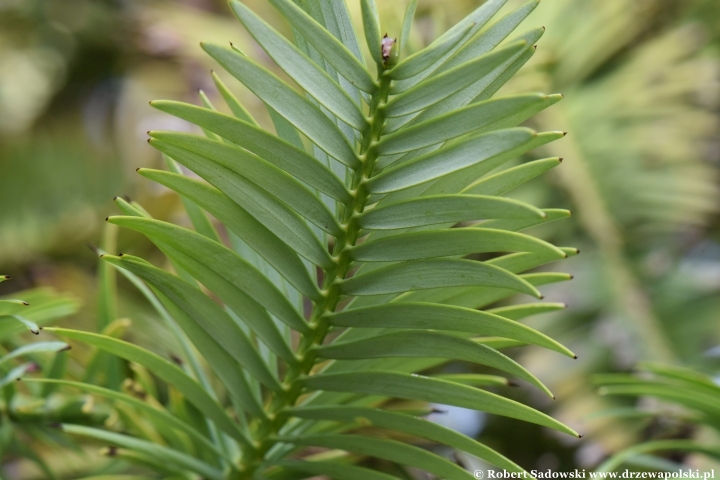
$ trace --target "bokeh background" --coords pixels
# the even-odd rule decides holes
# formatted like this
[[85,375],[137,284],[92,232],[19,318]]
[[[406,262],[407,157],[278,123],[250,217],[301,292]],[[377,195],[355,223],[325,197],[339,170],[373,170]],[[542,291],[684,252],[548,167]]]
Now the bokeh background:
[[[607,416],[601,412],[624,403],[598,396],[591,380],[594,373],[631,370],[639,361],[649,360],[680,364],[714,375],[720,374],[720,4],[718,0],[544,0],[519,30],[546,26],[535,56],[501,92],[536,91],[564,94],[566,99],[529,123],[539,130],[568,130],[568,135],[531,158],[563,156],[563,165],[517,190],[513,195],[542,207],[569,208],[573,218],[541,227],[534,233],[558,245],[579,247],[581,255],[555,267],[575,274],[574,281],[544,288],[547,300],[568,303],[567,311],[537,317],[531,324],[579,353],[576,361],[530,346],[514,355],[558,395],[555,403],[523,386],[505,393],[550,413],[587,435],[579,441],[560,437],[536,426],[464,412],[452,412],[437,421],[456,423],[527,468],[563,470],[591,468],[608,455],[641,439],[683,437],[694,433],[675,426]],[[115,195],[128,195],[157,217],[185,224],[179,198],[133,173],[138,166],[162,167],[162,159],[146,143],[146,130],[188,130],[189,125],[153,110],[147,101],[162,98],[200,103],[198,92],[203,90],[211,102],[218,97],[209,73],[215,66],[197,45],[202,40],[234,43],[256,58],[269,60],[231,16],[224,0],[0,0],[0,269],[16,280],[0,284],[0,294],[44,286],[78,299],[81,308],[61,323],[76,328],[96,330],[97,257],[86,245],[100,245],[106,216],[116,212],[112,200]],[[482,2],[476,0],[421,0],[409,49],[419,49]],[[134,322],[126,337],[165,354],[174,348],[140,295],[120,280],[120,313]],[[405,0],[378,0],[384,29],[391,35],[399,33]],[[6,478],[46,478],[33,465],[6,453],[2,459]],[[230,78],[218,73],[265,127],[272,128],[262,103]],[[71,472],[93,455],[79,451],[70,454],[45,447],[38,453]],[[122,231],[116,250],[163,259],[143,238]],[[288,34],[288,28],[265,0],[244,0],[252,8]],[[683,459],[699,468],[711,468],[704,458]],[[347,1],[358,20],[359,1]],[[509,0],[508,11],[524,2]]]

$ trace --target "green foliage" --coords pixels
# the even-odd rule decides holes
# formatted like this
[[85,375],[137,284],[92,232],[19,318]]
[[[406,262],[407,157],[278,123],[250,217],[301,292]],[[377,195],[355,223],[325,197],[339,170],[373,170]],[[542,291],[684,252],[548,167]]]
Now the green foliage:
[[[662,408],[639,410],[635,411],[640,417],[651,418],[660,413],[667,420],[672,419],[678,422],[714,430],[716,434],[720,432],[720,387],[711,377],[686,368],[648,363],[640,366],[638,370],[639,375],[611,374],[597,376],[596,383],[602,385],[599,392],[604,395],[611,395],[635,397],[650,397],[660,400],[663,404],[674,405],[676,409]],[[646,441],[630,447],[618,453],[606,460],[598,467],[598,471],[611,471],[644,455],[662,452],[701,453],[720,460],[720,443],[715,440],[706,441],[700,438],[690,438],[672,437]]]
[[[11,455],[17,458],[25,458],[34,463],[51,479],[56,478],[51,469],[36,451],[39,445],[55,445],[61,441],[57,432],[47,426],[54,422],[100,423],[108,416],[108,411],[98,410],[91,414],[85,411],[85,406],[91,399],[85,396],[54,394],[53,390],[42,385],[19,385],[16,381],[25,374],[41,370],[49,378],[59,378],[65,375],[68,344],[60,341],[43,341],[27,343],[17,337],[26,330],[38,335],[43,327],[76,312],[79,306],[77,301],[60,295],[48,289],[36,289],[17,293],[22,300],[0,297],[0,340],[2,344],[0,358],[0,455]],[[9,280],[10,276],[0,275],[0,283]]]
[[[167,101],[152,102],[154,107],[200,126],[207,137],[171,132],[150,132],[150,144],[165,155],[171,172],[139,168],[139,173],[181,194],[195,230],[153,219],[140,205],[115,199],[124,216],[110,216],[109,222],[144,234],[168,257],[174,274],[133,255],[103,254],[102,334],[55,328],[54,334],[85,343],[130,362],[136,378],[104,388],[61,380],[41,383],[76,387],[112,401],[122,414],[123,432],[66,424],[65,431],[119,447],[112,454],[169,478],[295,478],[299,475],[327,475],[334,478],[393,478],[382,471],[392,465],[420,468],[443,478],[473,478],[464,468],[437,454],[391,437],[404,433],[463,450],[501,468],[518,472],[523,469],[490,447],[419,417],[416,403],[431,402],[481,410],[577,435],[571,428],[534,409],[485,389],[506,382],[499,376],[470,378],[439,374],[436,368],[453,359],[498,369],[525,380],[552,395],[537,378],[498,350],[504,346],[534,344],[574,357],[566,347],[516,320],[560,305],[529,304],[508,309],[479,310],[518,292],[542,299],[538,286],[569,279],[569,275],[528,270],[578,253],[574,248],[558,248],[519,231],[569,215],[568,211],[543,209],[501,195],[561,162],[547,159],[497,173],[497,169],[522,153],[563,136],[562,132],[535,132],[517,125],[560,100],[561,95],[522,94],[492,98],[498,88],[531,57],[543,29],[532,30],[495,49],[536,6],[534,1],[494,23],[490,22],[505,0],[490,0],[426,48],[396,62],[382,57],[379,18],[373,1],[362,2],[364,31],[378,75],[366,67],[345,3],[328,0],[269,0],[291,24],[296,39],[292,44],[240,2],[231,1],[231,9],[258,43],[303,93],[234,47],[203,44],[203,49],[267,105],[277,136],[261,128],[214,75],[233,117],[216,111],[204,97],[205,108]],[[183,347],[176,363],[110,334],[112,316],[110,264],[141,289]],[[384,437],[369,435],[360,426],[384,428]],[[204,212],[218,219],[224,228],[216,231]],[[184,176],[177,163],[203,179]]]

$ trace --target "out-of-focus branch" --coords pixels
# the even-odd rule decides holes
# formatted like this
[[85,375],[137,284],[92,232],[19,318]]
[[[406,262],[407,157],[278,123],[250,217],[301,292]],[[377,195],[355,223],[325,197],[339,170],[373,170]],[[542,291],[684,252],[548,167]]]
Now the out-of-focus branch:
[[[557,178],[570,197],[577,210],[578,220],[591,239],[597,244],[615,302],[614,308],[623,316],[630,320],[632,332],[644,345],[642,355],[645,359],[668,362],[674,361],[676,357],[660,322],[653,312],[650,302],[640,282],[630,267],[624,253],[624,240],[610,213],[597,185],[594,181],[580,147],[572,140],[572,135],[568,135],[562,140],[551,144],[547,147],[552,155],[563,157],[567,159],[560,168],[555,170]],[[569,122],[563,114],[562,106],[557,106],[544,112],[540,118],[544,125],[550,125],[555,129],[559,127],[568,127]]]

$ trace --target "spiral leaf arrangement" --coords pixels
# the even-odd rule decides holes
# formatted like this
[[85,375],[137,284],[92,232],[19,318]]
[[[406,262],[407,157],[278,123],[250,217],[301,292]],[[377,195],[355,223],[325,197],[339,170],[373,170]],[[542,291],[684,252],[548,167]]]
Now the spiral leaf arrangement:
[[[410,2],[399,38],[383,36],[374,0],[362,0],[362,24],[376,74],[367,67],[346,4],[336,0],[268,0],[292,26],[294,42],[287,39],[242,3],[234,0],[229,5],[250,34],[296,85],[291,86],[234,46],[203,44],[202,49],[267,105],[276,133],[263,129],[216,75],[212,76],[232,116],[218,112],[203,95],[204,107],[171,101],[154,101],[151,106],[199,126],[206,136],[153,130],[149,143],[165,155],[169,171],[140,168],[139,174],[179,193],[195,228],[189,229],[151,218],[139,204],[116,198],[123,215],[108,217],[109,222],[144,234],[169,258],[174,274],[133,255],[102,255],[144,290],[184,348],[175,364],[152,352],[110,336],[54,328],[59,336],[84,342],[139,365],[169,386],[172,402],[163,406],[149,381],[136,382],[137,389],[120,391],[75,382],[71,385],[133,408],[142,421],[126,421],[125,433],[66,424],[65,431],[96,438],[118,447],[111,452],[170,478],[297,478],[320,475],[341,479],[395,479],[383,465],[418,468],[447,479],[473,478],[461,465],[407,441],[408,436],[442,444],[511,471],[524,470],[499,453],[473,439],[424,419],[427,403],[459,406],[539,424],[574,436],[576,432],[547,415],[487,390],[509,382],[502,375],[442,374],[437,367],[452,360],[484,365],[525,381],[553,396],[534,375],[499,350],[531,343],[573,357],[569,349],[519,321],[531,315],[563,308],[562,304],[540,302],[488,308],[517,292],[541,299],[537,286],[569,279],[567,273],[524,273],[541,265],[577,254],[577,249],[557,247],[519,231],[570,215],[566,210],[542,209],[502,195],[561,163],[559,157],[538,160],[503,169],[504,165],[526,152],[562,137],[564,132],[537,132],[517,125],[560,100],[562,96],[534,93],[494,97],[495,92],[532,57],[545,28],[537,28],[505,41],[538,3],[533,1],[493,21],[506,0],[489,0],[423,50],[403,58],[417,2]],[[185,176],[180,164],[198,177]]]

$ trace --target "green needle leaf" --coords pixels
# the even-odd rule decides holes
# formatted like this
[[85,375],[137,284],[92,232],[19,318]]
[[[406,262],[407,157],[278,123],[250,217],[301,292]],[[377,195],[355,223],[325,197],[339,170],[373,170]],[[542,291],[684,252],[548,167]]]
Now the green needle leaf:
[[513,320],[520,320],[530,316],[562,310],[566,308],[566,305],[561,303],[530,303],[528,304],[522,304],[486,310],[487,312]]
[[232,0],[230,5],[236,15],[245,26],[251,34],[281,68],[307,92],[326,108],[347,124],[362,132],[368,125],[367,120],[348,94],[326,73],[322,70],[297,48],[245,6],[237,0]]
[[435,474],[441,478],[455,480],[466,480],[475,478],[468,471],[442,457],[423,449],[393,440],[354,435],[323,434],[325,435],[308,435],[297,437],[279,437],[278,441],[291,443],[296,445],[313,446],[343,450],[364,455],[369,455],[405,465],[413,466]]
[[[541,219],[545,218],[544,212],[530,205],[511,199],[489,196],[461,195],[437,195],[408,200],[369,210],[358,217],[358,223],[363,229],[380,230],[389,230],[445,223],[497,218],[518,220]],[[492,225],[483,223],[483,227]]]
[[74,330],[53,327],[45,329],[60,336],[80,341],[111,353],[125,359],[139,364],[147,368],[160,378],[177,389],[221,430],[244,445],[252,445],[251,441],[240,429],[236,422],[232,420],[220,405],[193,379],[177,366],[155,354],[147,350],[124,341],[96,334]]
[[386,105],[385,109],[387,116],[392,117],[402,116],[417,112],[437,103],[479,80],[501,64],[524,49],[528,43],[521,41],[510,46],[485,55],[461,65],[426,81],[414,88],[394,98]]
[[371,272],[355,276],[340,283],[340,289],[343,294],[350,295],[376,295],[434,288],[466,286],[484,286],[498,288],[506,288],[540,298],[543,296],[531,285],[515,275],[500,268],[480,262],[468,260],[448,259],[430,259],[428,260],[419,260],[391,265]]
[[506,170],[496,174],[477,181],[464,189],[462,193],[476,194],[481,195],[501,195],[551,169],[561,164],[562,159],[556,157],[529,162]]
[[562,345],[541,333],[527,326],[494,314],[474,309],[440,304],[407,302],[403,301],[368,307],[350,309],[328,315],[329,323],[335,326],[359,328],[391,328],[440,330],[472,333],[476,335],[493,336],[519,340],[525,343],[538,345],[571,357],[576,356]]
[[484,128],[499,128],[516,125],[538,112],[558,102],[563,97],[559,95],[526,94],[520,94],[480,102],[434,118],[385,136],[376,147],[380,155],[388,155],[407,152],[435,145],[471,132],[480,131]]
[[351,199],[350,194],[340,180],[325,166],[302,150],[263,130],[258,127],[218,112],[187,104],[170,101],[155,101],[150,104],[160,110],[201,126],[255,154],[323,193],[342,201],[347,201]]
[[149,132],[152,138],[151,145],[175,159],[180,163],[194,165],[195,158],[188,158],[188,153],[199,155],[206,159],[230,170],[252,182],[272,194],[300,215],[332,235],[339,235],[340,229],[335,218],[322,201],[311,191],[282,170],[238,147],[202,137],[174,132]]
[[477,32],[500,10],[507,0],[489,0],[483,4],[457,24],[443,34],[432,43],[428,48],[434,48],[459,34],[467,30],[467,38],[471,39],[467,42],[457,42],[448,50],[433,64],[426,68],[421,73],[411,78],[397,82],[391,91],[391,94],[399,94],[415,86],[433,73],[458,51],[462,47],[470,42]]
[[554,397],[547,387],[528,371],[509,358],[493,349],[459,337],[428,331],[410,331],[397,333],[382,334],[369,339],[352,342],[335,342],[330,345],[318,348],[317,352],[320,357],[341,360],[351,360],[377,358],[406,357],[450,359],[475,363],[490,366],[510,373],[536,386],[552,398]]
[[[0,315],[1,316],[10,317],[14,319],[26,327],[32,334],[38,335],[40,331],[39,326],[34,322],[20,315]],[[18,300],[8,300],[5,302],[19,304],[26,306],[29,305],[22,301]]]
[[365,68],[355,56],[336,38],[300,8],[290,0],[269,0],[291,23],[303,36],[323,57],[329,63],[348,81],[365,92],[371,93],[375,91],[377,85]]
[[[257,122],[222,81],[216,73],[212,71],[211,76],[216,87],[235,117],[245,122],[255,125],[257,125]],[[150,103],[153,105],[154,101]]]
[[[397,480],[397,477],[377,471],[351,465],[347,465],[328,461],[285,461],[277,462],[272,464],[288,470],[307,473],[316,476],[327,476],[344,480]],[[267,478],[273,478],[270,474]]]
[[61,352],[70,349],[70,347],[67,343],[61,342],[36,342],[21,346],[0,358],[0,366],[10,360],[29,354],[45,352]]
[[260,98],[285,118],[301,132],[326,153],[349,167],[356,168],[360,164],[354,151],[336,125],[313,104],[286,84],[273,74],[250,59],[229,48],[211,44],[203,44],[203,49]]
[[507,231],[478,228],[457,228],[433,231],[413,232],[370,240],[350,249],[351,258],[357,261],[372,262],[398,261],[489,252],[507,252],[520,251],[553,254],[559,259],[566,258],[566,254],[555,246],[530,236]]
[[367,45],[372,57],[379,66],[384,64],[382,53],[380,22],[377,7],[374,0],[361,0],[361,10],[364,29]]
[[156,170],[139,169],[140,174],[165,186],[189,198],[221,221],[282,274],[296,288],[305,295],[313,299],[319,298],[318,289],[310,278],[304,266],[294,251],[261,223],[229,198],[216,189],[203,183],[184,176]]
[[421,73],[446,55],[469,38],[469,32],[473,29],[474,25],[470,24],[459,30],[441,41],[435,42],[430,46],[412,55],[406,59],[400,62],[393,68],[386,73],[394,80],[400,80],[412,77]]
[[36,383],[60,385],[72,387],[132,406],[134,408],[143,412],[158,425],[164,428],[170,428],[179,430],[191,437],[201,445],[206,451],[218,456],[223,456],[222,452],[205,436],[189,424],[181,420],[176,416],[147,402],[130,395],[124,393],[87,383],[64,380],[37,378],[26,378],[22,380],[29,383],[37,382]]
[[331,420],[348,424],[358,421],[379,427],[416,436],[440,443],[474,455],[500,468],[513,472],[525,472],[522,468],[498,453],[473,439],[447,428],[432,422],[398,412],[369,408],[346,406],[323,405],[318,407],[295,407],[286,412],[294,417],[317,420]]
[[417,7],[418,0],[411,0],[408,5],[405,12],[403,22],[401,33],[400,41],[400,45],[401,51],[407,52],[408,44],[411,30],[415,14]]
[[367,182],[368,191],[372,193],[385,193],[400,190],[440,178],[454,172],[485,162],[498,156],[514,154],[515,150],[532,143],[536,135],[534,131],[524,128],[512,128],[514,129],[501,130],[466,139],[387,169]]
[[134,451],[143,452],[171,465],[176,465],[212,480],[222,480],[224,477],[221,471],[193,457],[173,449],[156,444],[152,442],[137,439],[131,436],[110,432],[105,430],[77,425],[63,424],[61,426],[63,431],[71,434],[84,436],[93,438],[129,449]]
[[[276,197],[254,183],[232,171],[218,164],[211,162],[204,156],[186,152],[181,157],[174,155],[178,160],[224,193],[281,239],[300,255],[322,267],[327,268],[332,265],[332,261],[326,249],[322,246],[305,221],[292,209]],[[157,141],[151,138],[150,143],[154,145]]]
[[[117,257],[105,255],[103,259],[119,267],[124,268],[137,275],[163,294],[181,309],[233,358],[261,382],[270,388],[277,390],[282,389],[277,380],[270,372],[252,344],[240,327],[214,302],[198,289],[161,269],[155,267],[140,258],[127,255]],[[187,332],[189,337],[193,338],[192,332]],[[200,351],[207,356],[206,351]]]
[[300,384],[309,389],[385,396],[444,404],[484,411],[488,413],[510,417],[548,427],[573,436],[580,437],[575,431],[554,419],[529,407],[486,391],[446,381],[413,374],[386,372],[352,372],[354,373],[321,374],[300,380]]
[[305,333],[309,331],[305,321],[273,283],[254,267],[233,251],[194,232],[165,222],[134,217],[108,217],[111,223],[138,231],[155,240],[166,244],[190,257],[195,258],[260,304],[292,328]]

